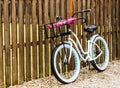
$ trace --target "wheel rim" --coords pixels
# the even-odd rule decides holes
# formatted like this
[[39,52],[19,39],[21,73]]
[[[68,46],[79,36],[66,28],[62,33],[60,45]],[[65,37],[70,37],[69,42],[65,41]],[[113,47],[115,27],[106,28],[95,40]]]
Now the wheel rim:
[[[79,59],[75,59],[73,58],[78,58],[78,54],[77,56],[74,49],[72,52],[72,56],[70,57],[72,57],[69,64],[66,59],[66,61],[65,62],[63,58],[67,57],[65,58],[68,59],[68,55],[70,54],[70,47],[69,49],[68,45],[64,45],[66,46],[61,46],[61,50],[60,48],[59,51],[58,49],[55,55],[55,59],[56,58],[54,62],[55,69],[57,74],[59,78],[63,80],[64,82],[68,82],[68,83],[73,81],[77,78],[80,68],[79,62],[80,63],[78,60]],[[64,48],[62,48],[63,47],[66,47],[65,51]]]
[[[103,70],[107,67],[108,61],[108,49],[106,44],[104,40],[99,39],[94,42],[99,45],[101,50],[102,50],[102,54],[98,59],[94,60],[94,61],[96,65],[99,69]],[[98,47],[94,45],[93,49],[94,53],[93,57],[94,55],[94,57],[98,55],[100,52],[98,48],[96,48]]]

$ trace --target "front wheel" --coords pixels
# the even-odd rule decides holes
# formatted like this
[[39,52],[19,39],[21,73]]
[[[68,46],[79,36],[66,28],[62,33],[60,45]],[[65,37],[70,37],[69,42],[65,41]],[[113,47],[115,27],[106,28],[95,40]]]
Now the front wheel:
[[[63,83],[66,84],[70,83],[76,80],[79,74],[80,68],[80,61],[77,53],[75,49],[68,44],[60,44],[60,45],[56,47],[53,51],[51,61],[51,65],[53,73],[57,79],[58,80]],[[71,52],[71,56],[70,61],[68,59]]]
[[109,60],[109,50],[106,42],[101,36],[97,36],[93,41],[92,45],[90,49],[90,54],[92,57],[93,58],[97,56],[100,52],[101,49],[102,53],[101,56],[100,56],[95,60],[92,61],[92,64],[95,69],[99,71],[104,71],[107,67]]

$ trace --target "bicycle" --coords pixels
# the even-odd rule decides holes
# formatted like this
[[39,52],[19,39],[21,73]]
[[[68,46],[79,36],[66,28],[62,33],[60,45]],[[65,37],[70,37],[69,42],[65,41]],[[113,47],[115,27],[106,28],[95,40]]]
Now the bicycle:
[[[66,36],[67,34],[67,39],[66,41],[62,41],[61,44],[57,45],[54,49],[51,56],[51,66],[53,73],[57,79],[58,80],[63,83],[66,84],[73,82],[76,80],[79,74],[80,70],[80,63],[81,61],[85,62],[89,62],[92,63],[93,67],[100,72],[105,70],[107,67],[109,60],[109,50],[106,42],[99,34],[95,34],[90,37],[87,42],[88,42],[88,46],[87,51],[84,51],[77,36],[70,28],[70,24],[73,24],[75,21],[80,20],[84,20],[83,24],[84,23],[86,23],[87,19],[84,17],[83,16],[79,18],[75,18],[74,16],[79,14],[80,13],[84,13],[91,12],[91,9],[85,9],[87,10],[82,10],[74,13],[72,16],[73,17],[66,20],[61,20],[63,19],[59,16],[55,19],[57,19],[57,22],[51,23],[49,25],[45,26],[45,30],[46,34],[47,34],[46,30],[50,29],[59,28],[59,34],[58,34],[51,38],[62,36]],[[87,27],[85,27],[84,30],[89,33],[91,33],[97,29],[97,27],[93,25]],[[67,27],[67,31],[63,33],[60,31],[60,27],[66,25]],[[75,42],[71,37],[72,34],[76,40]],[[56,33],[55,31],[54,34]]]

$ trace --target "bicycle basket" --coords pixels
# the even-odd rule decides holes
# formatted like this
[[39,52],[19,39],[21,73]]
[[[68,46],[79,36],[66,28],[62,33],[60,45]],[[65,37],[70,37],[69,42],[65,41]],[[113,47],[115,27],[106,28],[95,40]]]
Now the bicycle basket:
[[45,38],[48,38],[46,39],[51,38],[57,38],[63,36],[70,35],[71,34],[70,31],[67,30],[67,26],[66,25],[62,26],[61,26],[57,28],[51,27],[53,28],[48,28],[49,25],[53,26],[53,23],[49,23],[51,24],[47,24],[42,27],[44,28],[42,28],[45,35]]

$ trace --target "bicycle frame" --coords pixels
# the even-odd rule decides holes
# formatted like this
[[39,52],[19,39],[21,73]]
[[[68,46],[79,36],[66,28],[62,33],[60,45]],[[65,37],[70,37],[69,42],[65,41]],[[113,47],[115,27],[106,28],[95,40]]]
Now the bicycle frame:
[[[100,36],[97,34],[92,37],[92,39],[88,40],[88,46],[87,50],[88,48],[87,52],[84,51],[81,44],[80,43],[80,42],[77,36],[74,32],[71,31],[71,29],[68,29],[75,38],[77,43],[75,43],[75,42],[70,36],[69,34],[68,37],[68,41],[66,41],[64,42],[70,44],[70,54],[68,60],[68,64],[70,62],[71,56],[71,51],[72,53],[71,47],[74,46],[81,60],[82,61],[86,62],[87,61],[91,61],[96,59],[100,57],[102,53],[102,51],[98,45],[92,41],[96,36]],[[92,58],[90,55],[90,46],[93,44],[95,44],[100,51],[100,52],[96,57]],[[86,54],[86,58],[83,57],[83,54],[85,56]],[[66,58],[63,60],[66,61]],[[78,47],[77,45],[78,42]]]

